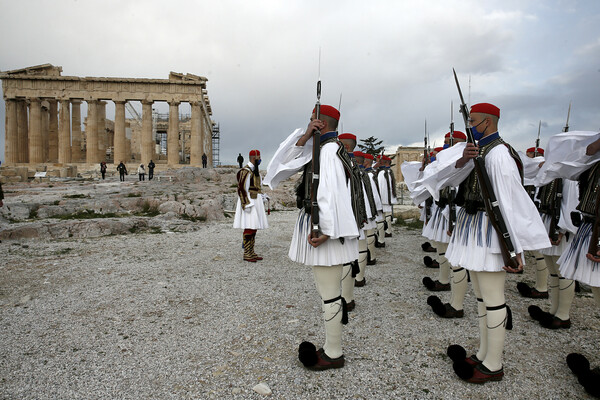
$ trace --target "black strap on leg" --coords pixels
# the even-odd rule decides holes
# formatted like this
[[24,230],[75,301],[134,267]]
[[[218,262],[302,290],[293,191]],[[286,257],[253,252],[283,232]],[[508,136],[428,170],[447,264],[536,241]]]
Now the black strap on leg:
[[[348,318],[347,303],[345,299],[340,295],[340,296],[327,300],[323,300],[323,304],[328,304],[333,303],[339,300],[343,301],[342,302],[341,306],[342,316],[342,321],[341,321],[344,325],[348,323]],[[334,316],[334,318],[337,314],[337,312]]]
[[488,329],[493,329],[498,327],[503,324],[505,324],[505,329],[510,330],[512,330],[513,326],[512,321],[512,313],[510,307],[505,304],[503,304],[498,306],[486,307],[487,312],[488,311],[494,311],[499,310],[503,308],[506,308],[506,315],[505,319],[501,323],[494,327],[488,327]]
[[352,271],[352,277],[354,278],[359,274],[360,270],[359,264],[357,259],[351,263]]

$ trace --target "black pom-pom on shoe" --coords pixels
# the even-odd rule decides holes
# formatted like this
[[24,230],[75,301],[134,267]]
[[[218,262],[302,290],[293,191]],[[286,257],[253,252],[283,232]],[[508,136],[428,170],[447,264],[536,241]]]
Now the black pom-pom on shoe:
[[541,308],[535,305],[532,305],[528,307],[528,311],[531,318],[537,321],[539,321],[543,318],[544,314],[550,314],[545,312],[541,309]]
[[447,348],[447,354],[450,359],[454,362],[464,361],[466,358],[466,351],[462,346],[455,344],[451,345]]
[[421,245],[423,251],[425,251],[431,247],[431,246],[430,242],[426,242]]
[[435,285],[434,281],[429,277],[424,277],[422,280],[422,282],[427,289],[431,290]]
[[432,295],[427,298],[427,304],[433,308],[436,305],[442,305],[442,303],[439,297],[434,295]]
[[453,363],[453,368],[458,377],[464,380],[467,380],[472,378],[475,370],[474,366],[470,364],[463,359],[464,360],[458,361]]
[[317,350],[314,344],[305,341],[300,344],[299,349],[299,354],[298,356],[301,363],[306,367],[310,367],[315,365],[318,361]]
[[590,370],[590,364],[588,360],[584,355],[577,353],[571,353],[567,356],[566,361],[568,366],[573,373],[578,376],[583,372]]
[[517,285],[517,289],[521,295],[521,296],[526,297],[531,297],[531,291],[532,291],[530,286],[523,282],[518,282]]

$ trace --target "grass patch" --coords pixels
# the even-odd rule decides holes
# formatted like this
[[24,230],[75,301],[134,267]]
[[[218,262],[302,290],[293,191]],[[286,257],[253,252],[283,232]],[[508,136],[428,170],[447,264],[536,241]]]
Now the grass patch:
[[55,200],[53,203],[53,205],[59,205],[60,204],[60,200]]
[[70,214],[59,215],[52,217],[61,220],[71,220],[86,219],[109,218],[121,217],[122,215],[114,213],[97,213],[93,210],[85,209],[87,210],[80,211]]
[[152,227],[149,233],[152,234],[160,234],[162,233],[162,229],[159,227]]
[[186,213],[184,213],[179,216],[183,219],[186,220],[193,222],[202,222],[206,221],[206,217],[205,216],[201,216],[197,217],[191,216]]
[[63,249],[62,249],[56,252],[55,254],[60,255],[64,255],[69,253],[74,249],[70,248],[65,248]]
[[135,213],[136,216],[140,216],[153,217],[159,215],[158,206],[152,204],[148,201],[144,201],[143,205],[142,203],[142,208],[140,212]]
[[34,209],[30,210],[29,215],[29,219],[33,219],[37,218],[38,214],[37,210],[32,210]]
[[63,198],[77,199],[80,198],[87,198],[91,197],[89,195],[81,194],[74,194],[72,195],[64,195]]
[[140,197],[142,196],[141,193],[128,193],[125,197],[131,198]]
[[423,227],[423,222],[419,220],[414,218],[406,219],[406,220],[399,217],[395,221],[394,226],[403,227],[413,230],[421,230]]
[[127,230],[131,233],[135,233],[139,231],[139,229],[137,226],[133,226]]

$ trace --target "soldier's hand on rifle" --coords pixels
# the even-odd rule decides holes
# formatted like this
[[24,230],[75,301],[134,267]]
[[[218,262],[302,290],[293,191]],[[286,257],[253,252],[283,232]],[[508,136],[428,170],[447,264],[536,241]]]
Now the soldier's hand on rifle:
[[422,161],[422,165],[420,169],[419,170],[419,171],[423,171],[428,163],[428,161],[429,161],[427,157],[423,156]]
[[516,255],[517,267],[518,268],[513,268],[509,266],[504,266],[503,269],[508,272],[515,273],[521,273],[519,272],[523,271],[523,264],[521,256],[521,253],[520,253]]
[[310,245],[316,248],[317,247],[322,244],[330,238],[328,237],[330,236],[321,234],[319,237],[315,238],[313,238],[312,233],[313,232],[311,232],[308,237],[308,241]]
[[600,149],[600,139],[597,140],[587,146],[586,151],[586,155],[590,156],[596,154]]
[[463,152],[463,157],[459,159],[456,163],[456,167],[458,168],[462,168],[468,161],[477,157],[479,153],[479,147],[472,143],[467,143],[467,144]]
[[325,123],[323,121],[314,119],[310,121],[304,134],[298,141],[296,144],[298,146],[302,146],[311,139],[315,131],[323,129],[325,127]]
[[551,244],[555,246],[558,246],[560,243],[564,235],[563,233],[559,233],[556,241],[552,241],[554,240],[550,239]]

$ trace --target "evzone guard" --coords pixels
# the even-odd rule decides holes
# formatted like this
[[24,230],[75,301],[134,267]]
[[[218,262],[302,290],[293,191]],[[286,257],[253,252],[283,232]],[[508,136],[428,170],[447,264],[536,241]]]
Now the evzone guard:
[[[527,252],[535,259],[535,282],[532,288],[524,282],[518,282],[517,287],[520,294],[524,297],[536,299],[543,299],[548,298],[548,268],[545,257],[541,252],[536,250]],[[535,186],[534,181],[541,166],[544,162],[544,150],[539,147],[539,137],[536,146],[527,149],[524,157],[520,151],[519,154],[523,163],[524,175],[524,187],[532,200],[539,209],[538,188]]]
[[[372,265],[376,262],[371,257],[375,257],[374,252],[374,232],[376,228],[377,207],[370,179],[365,168],[365,153],[358,151],[353,151],[354,157],[362,183],[362,188],[364,196],[365,211],[367,218],[367,222],[360,231],[359,246],[359,260],[358,258],[359,271],[355,281],[355,286],[361,287],[366,285],[366,279],[365,274],[367,265]],[[373,248],[373,253],[370,257],[369,243],[370,234],[372,235],[371,244]]]
[[[305,367],[314,370],[321,370],[343,367],[345,362],[342,347],[342,323],[347,321],[345,302],[342,297],[341,287],[343,264],[350,263],[358,258],[358,241],[359,233],[356,216],[352,206],[353,198],[351,180],[346,177],[351,175],[351,163],[345,150],[337,138],[336,129],[340,115],[338,110],[331,106],[317,104],[306,130],[298,129],[280,144],[267,169],[265,183],[274,189],[282,181],[303,170],[302,177],[298,183],[297,192],[297,204],[300,209],[288,255],[291,260],[312,267],[317,290],[321,298],[325,331],[325,343],[318,351],[313,343],[302,342],[299,348],[299,358]],[[318,233],[313,232],[314,222],[318,219]],[[318,186],[313,194],[314,179],[318,179]],[[312,139],[319,138],[315,148]],[[317,218],[310,217],[313,212],[317,213]],[[313,158],[313,151],[317,153],[317,158]]]
[[[505,302],[504,287],[507,270],[516,271],[523,270],[522,251],[551,247],[542,221],[534,205],[523,188],[519,157],[513,149],[500,138],[497,128],[500,112],[499,108],[489,103],[476,104],[471,107],[470,116],[463,102],[461,111],[468,127],[467,131],[478,144],[458,145],[439,154],[437,166],[426,172],[422,183],[436,199],[441,188],[460,185],[456,203],[462,207],[457,214],[456,226],[445,255],[453,267],[463,267],[469,271],[477,302],[480,337],[479,349],[475,354],[467,357],[465,349],[458,345],[448,347],[448,354],[454,362],[453,368],[459,377],[467,382],[478,383],[501,380],[504,374],[502,359],[506,329],[511,329],[511,318]],[[502,222],[511,246],[501,240],[492,222],[498,224],[499,217],[503,217]],[[482,196],[480,184],[492,190],[495,197],[494,203]],[[503,245],[512,250],[505,261],[503,255]]]
[[[426,301],[437,315],[443,318],[462,318],[464,314],[463,308],[464,299],[468,285],[468,273],[463,267],[457,266],[451,267],[445,255],[451,236],[455,219],[460,207],[453,204],[456,189],[448,186],[439,193],[439,200],[435,202],[434,212],[424,230],[424,236],[433,241],[438,251],[439,268],[438,277],[435,281],[428,277],[423,277],[423,283],[430,291],[451,291],[450,301],[444,304],[438,296],[430,296]],[[454,131],[451,139],[449,131],[445,136],[446,143],[444,149],[450,147],[450,138],[454,144],[466,141],[466,135],[459,131]],[[452,270],[452,277],[449,276]]]
[[358,225],[360,234],[359,239],[359,249],[358,258],[352,262],[343,265],[342,280],[342,296],[346,302],[348,311],[353,311],[356,305],[354,294],[354,289],[356,281],[356,277],[360,274],[361,264],[363,264],[362,282],[364,285],[364,269],[366,265],[367,253],[366,242],[366,238],[363,233],[363,228],[368,222],[369,216],[366,209],[362,180],[359,169],[354,156],[353,150],[357,143],[357,139],[355,135],[350,133],[343,133],[338,135],[338,139],[342,144],[351,163],[351,169],[350,182],[354,182],[351,186],[351,190],[356,191],[356,196],[353,197],[353,208],[358,218]]
[[375,204],[376,215],[375,220],[375,228],[368,229],[366,233],[367,237],[367,246],[368,250],[367,255],[367,265],[374,265],[377,263],[376,250],[377,227],[379,223],[383,224],[384,219],[383,212],[383,207],[380,196],[377,180],[376,171],[373,169],[374,155],[366,153],[364,153],[364,162],[365,172],[371,185],[371,190]]
[[[570,243],[556,262],[559,266],[559,273],[567,280],[577,281],[590,285],[597,308],[600,307],[600,249],[599,245],[600,219],[600,133],[576,131],[556,135],[551,138],[547,147],[546,163],[542,167],[536,179],[538,185],[546,185],[558,179],[568,180],[577,180],[579,184],[579,201],[576,208],[579,213],[571,213],[574,225],[578,225],[576,233]],[[589,362],[582,354],[572,353],[567,356],[567,363],[587,392],[597,397],[600,397],[600,376],[597,371],[590,370]],[[567,327],[571,325],[556,314],[536,310],[531,317],[539,312],[540,321],[553,324],[549,327]],[[559,308],[562,306],[559,296]],[[567,305],[571,307],[571,300]]]
[[254,252],[255,239],[257,230],[268,229],[268,222],[265,210],[264,203],[268,196],[262,193],[262,179],[260,175],[259,168],[261,160],[259,150],[251,150],[249,154],[249,163],[237,172],[237,191],[238,197],[233,227],[239,229],[244,229],[243,234],[243,250],[244,248],[243,261],[256,262],[264,259]]

